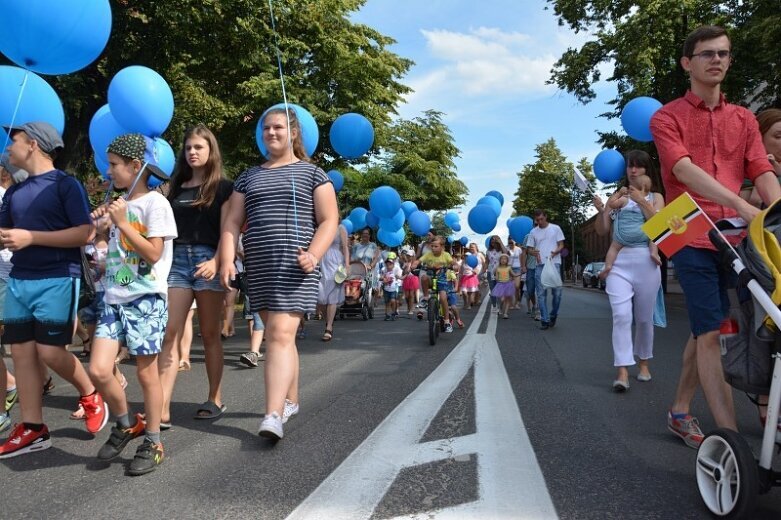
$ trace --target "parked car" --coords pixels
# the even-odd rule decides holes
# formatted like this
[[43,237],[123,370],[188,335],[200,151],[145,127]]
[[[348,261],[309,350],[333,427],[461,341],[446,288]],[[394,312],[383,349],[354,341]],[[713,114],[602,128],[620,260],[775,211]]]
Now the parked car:
[[583,287],[591,287],[603,289],[605,288],[605,281],[600,279],[599,275],[605,266],[605,262],[593,262],[586,265],[583,270],[582,277],[582,281]]

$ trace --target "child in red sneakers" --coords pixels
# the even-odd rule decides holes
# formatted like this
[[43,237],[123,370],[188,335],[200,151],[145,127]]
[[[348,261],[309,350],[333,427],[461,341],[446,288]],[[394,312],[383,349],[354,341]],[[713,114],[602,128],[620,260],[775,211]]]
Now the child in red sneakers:
[[[163,393],[158,371],[158,359],[167,322],[167,280],[173,257],[173,239],[178,235],[172,209],[167,199],[158,192],[150,191],[147,184],[150,175],[163,179],[168,177],[157,166],[155,141],[140,134],[126,134],[116,138],[108,147],[109,174],[116,188],[128,190],[123,197],[97,209],[92,216],[97,219],[107,216],[112,221],[106,265],[104,305],[98,318],[89,369],[90,377],[105,397],[118,422],[98,454],[99,460],[115,459],[131,440],[145,433],[144,439],[138,448],[129,469],[131,476],[153,472],[165,457],[160,437]],[[124,390],[113,374],[119,343],[124,342],[137,361],[137,376],[143,392],[146,425],[139,415],[131,416]]]
[[82,396],[80,402],[86,413],[86,428],[93,434],[101,430],[107,421],[108,409],[77,359],[64,348],[72,340],[79,291],[81,260],[79,247],[87,243],[93,230],[86,193],[76,178],[54,168],[53,160],[64,144],[57,131],[48,123],[32,122],[8,129],[12,142],[7,148],[11,164],[29,172],[29,179],[8,188],[0,208],[0,240],[3,246],[13,252],[11,273],[8,281],[4,312],[4,342],[11,344],[22,421],[0,448],[0,458],[6,458],[46,449],[51,446],[48,429],[43,422],[42,391],[44,386],[39,369],[39,359],[75,386]]

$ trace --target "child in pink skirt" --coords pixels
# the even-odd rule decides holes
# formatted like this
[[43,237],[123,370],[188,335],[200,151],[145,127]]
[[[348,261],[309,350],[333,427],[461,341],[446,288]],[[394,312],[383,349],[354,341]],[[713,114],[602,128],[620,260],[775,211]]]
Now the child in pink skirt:
[[464,259],[461,265],[459,284],[464,303],[464,308],[471,309],[472,305],[476,303],[477,296],[479,289],[479,282],[477,270],[479,267],[475,268],[471,267],[468,262],[469,254]]
[[408,315],[413,315],[415,306],[417,305],[417,297],[420,286],[420,282],[418,276],[411,273],[411,267],[414,260],[414,255],[412,251],[404,249],[401,255],[403,266],[402,264],[403,273],[402,288],[405,299],[407,303],[408,311]]
[[501,310],[504,320],[508,318],[508,311],[513,299],[515,292],[514,275],[509,264],[509,255],[503,253],[500,257],[499,262],[493,273],[493,279],[497,282],[492,291],[491,295],[501,300]]

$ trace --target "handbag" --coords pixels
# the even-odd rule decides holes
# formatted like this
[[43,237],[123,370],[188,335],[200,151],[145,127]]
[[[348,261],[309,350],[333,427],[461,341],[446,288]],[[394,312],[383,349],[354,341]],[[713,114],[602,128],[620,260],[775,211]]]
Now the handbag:
[[80,247],[81,265],[81,271],[79,291],[78,304],[77,308],[80,310],[90,305],[94,300],[96,296],[96,287],[89,260],[85,252],[85,247]]

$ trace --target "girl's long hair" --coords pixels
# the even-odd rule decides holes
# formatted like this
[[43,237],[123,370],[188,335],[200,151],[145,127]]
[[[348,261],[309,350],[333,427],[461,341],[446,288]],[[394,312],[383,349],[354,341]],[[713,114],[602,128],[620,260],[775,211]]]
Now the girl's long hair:
[[205,165],[205,176],[197,197],[193,203],[193,207],[209,207],[214,201],[219,183],[224,177],[222,159],[218,143],[213,133],[204,124],[200,124],[187,129],[185,132],[175,170],[171,180],[171,188],[168,195],[168,200],[173,200],[182,192],[182,184],[192,179],[193,171],[186,158],[186,142],[193,137],[200,137],[206,140],[209,146],[209,156]]
[[296,136],[291,138],[294,155],[300,160],[305,161],[310,161],[303,142],[302,129],[295,109],[291,107],[287,109],[282,107],[270,109],[265,113],[260,125],[264,125],[266,118],[270,115],[280,114],[289,118],[288,119],[290,132]]

